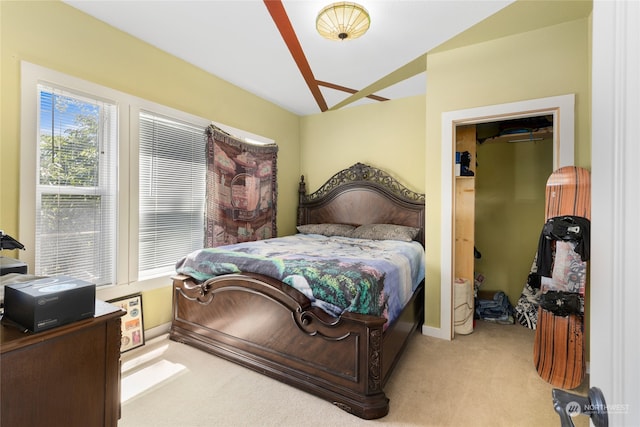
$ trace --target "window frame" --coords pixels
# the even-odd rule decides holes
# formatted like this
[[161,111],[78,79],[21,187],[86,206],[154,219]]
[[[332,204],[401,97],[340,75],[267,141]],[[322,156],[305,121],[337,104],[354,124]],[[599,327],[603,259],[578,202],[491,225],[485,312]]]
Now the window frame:
[[[117,170],[118,189],[116,218],[117,228],[116,232],[115,283],[98,287],[98,297],[104,299],[112,299],[132,292],[166,286],[170,283],[168,275],[138,281],[139,201],[138,197],[139,177],[139,125],[138,118],[141,111],[147,111],[174,119],[202,126],[204,139],[204,131],[212,121],[87,81],[34,64],[21,61],[21,100],[20,189],[19,208],[20,220],[19,229],[21,242],[25,245],[25,250],[20,252],[19,257],[30,266],[35,266],[35,242],[36,190],[38,183],[37,165],[38,115],[38,84],[42,84],[109,100],[117,105],[118,137]],[[260,141],[271,142],[265,138],[215,123],[216,125],[236,134]]]
[[[88,94],[78,91],[39,81],[36,92],[38,97],[36,105],[37,112],[36,153],[41,154],[42,113],[41,109],[43,92],[51,92],[51,108],[55,110],[55,98],[60,96],[72,98],[82,102],[99,104],[100,113],[98,137],[101,150],[107,149],[108,153],[97,160],[99,173],[97,185],[89,186],[79,186],[59,184],[41,184],[40,177],[42,155],[36,155],[35,202],[35,212],[41,213],[43,197],[49,195],[100,197],[102,206],[117,205],[115,198],[117,191],[117,164],[116,160],[118,151],[117,136],[111,137],[113,130],[117,133],[118,127],[117,117],[118,107],[114,100]],[[115,242],[111,243],[112,236],[105,242],[101,242],[99,250],[106,250],[112,256],[107,265],[101,264],[100,271],[107,267],[108,274],[104,276],[98,276],[96,284],[101,285],[107,280],[111,281],[115,274],[115,256],[116,251]],[[108,224],[106,229],[101,230],[105,233],[113,233],[117,228],[117,213],[107,209],[101,212],[101,222]],[[89,280],[80,274],[77,278]],[[36,236],[35,242],[43,243]],[[41,254],[34,254],[36,260]],[[72,236],[64,236],[63,241]],[[35,219],[37,231],[37,214]],[[72,271],[64,273],[73,275]]]

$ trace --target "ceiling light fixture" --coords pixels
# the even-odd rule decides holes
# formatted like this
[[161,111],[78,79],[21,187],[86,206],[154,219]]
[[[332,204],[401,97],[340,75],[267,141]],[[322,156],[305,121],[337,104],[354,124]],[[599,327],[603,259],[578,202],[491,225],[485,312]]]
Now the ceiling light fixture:
[[345,40],[354,39],[359,37],[366,33],[370,26],[370,18],[369,14],[365,8],[355,3],[349,2],[338,2],[330,5],[322,9],[318,15],[316,21],[316,28],[320,35],[331,40]]

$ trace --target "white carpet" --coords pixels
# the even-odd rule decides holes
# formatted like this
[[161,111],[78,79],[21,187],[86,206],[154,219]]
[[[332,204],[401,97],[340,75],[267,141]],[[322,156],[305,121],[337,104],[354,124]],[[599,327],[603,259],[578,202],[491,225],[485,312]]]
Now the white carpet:
[[[143,350],[122,357],[127,371],[123,374],[122,395],[128,398],[123,404],[119,427],[267,426],[363,426],[367,425],[402,426],[560,426],[560,419],[553,409],[551,395],[552,386],[540,379],[533,365],[533,332],[518,325],[506,326],[480,322],[475,332],[467,336],[460,336],[450,342],[415,334],[385,389],[390,401],[390,413],[382,419],[366,421],[349,414],[321,399],[194,348],[164,339],[147,344]],[[575,426],[588,426],[588,418],[581,416],[574,418]],[[155,354],[138,365],[135,358],[153,350]],[[132,380],[136,374],[145,370],[152,376],[141,376],[140,382]],[[581,389],[585,395],[588,388],[585,383]],[[135,382],[139,388],[132,392]]]

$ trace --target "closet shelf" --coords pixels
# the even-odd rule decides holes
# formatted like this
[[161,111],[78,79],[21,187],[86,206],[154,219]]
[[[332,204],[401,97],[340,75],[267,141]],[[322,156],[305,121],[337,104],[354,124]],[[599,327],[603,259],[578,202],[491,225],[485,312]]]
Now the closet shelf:
[[544,140],[553,138],[553,127],[548,127],[535,130],[500,135],[493,137],[487,138],[483,141],[477,141],[481,144],[503,142],[513,143],[534,142],[538,142]]

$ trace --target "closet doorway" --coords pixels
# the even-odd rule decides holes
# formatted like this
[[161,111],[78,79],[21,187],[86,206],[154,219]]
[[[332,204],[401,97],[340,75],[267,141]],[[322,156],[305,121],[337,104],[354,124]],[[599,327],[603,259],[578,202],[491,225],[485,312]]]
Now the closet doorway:
[[474,240],[477,251],[474,260],[474,275],[481,275],[484,279],[479,289],[481,299],[491,299],[496,292],[502,291],[508,296],[510,304],[515,307],[523,289],[537,250],[539,236],[544,222],[545,188],[547,178],[553,171],[553,115],[544,115],[484,123],[474,125],[476,133],[475,196],[475,228]]
[[[574,94],[554,97],[447,112],[442,115],[442,167],[441,266],[441,326],[437,334],[430,333],[441,338],[450,339],[454,338],[453,315],[453,285],[455,278],[454,268],[456,264],[455,245],[456,188],[455,181],[456,130],[458,126],[471,125],[481,126],[488,123],[501,122],[514,119],[551,116],[553,124],[552,133],[552,151],[551,170],[574,163]],[[527,256],[533,260],[533,253]],[[483,160],[478,159],[478,165]],[[515,285],[521,287],[525,284]]]

